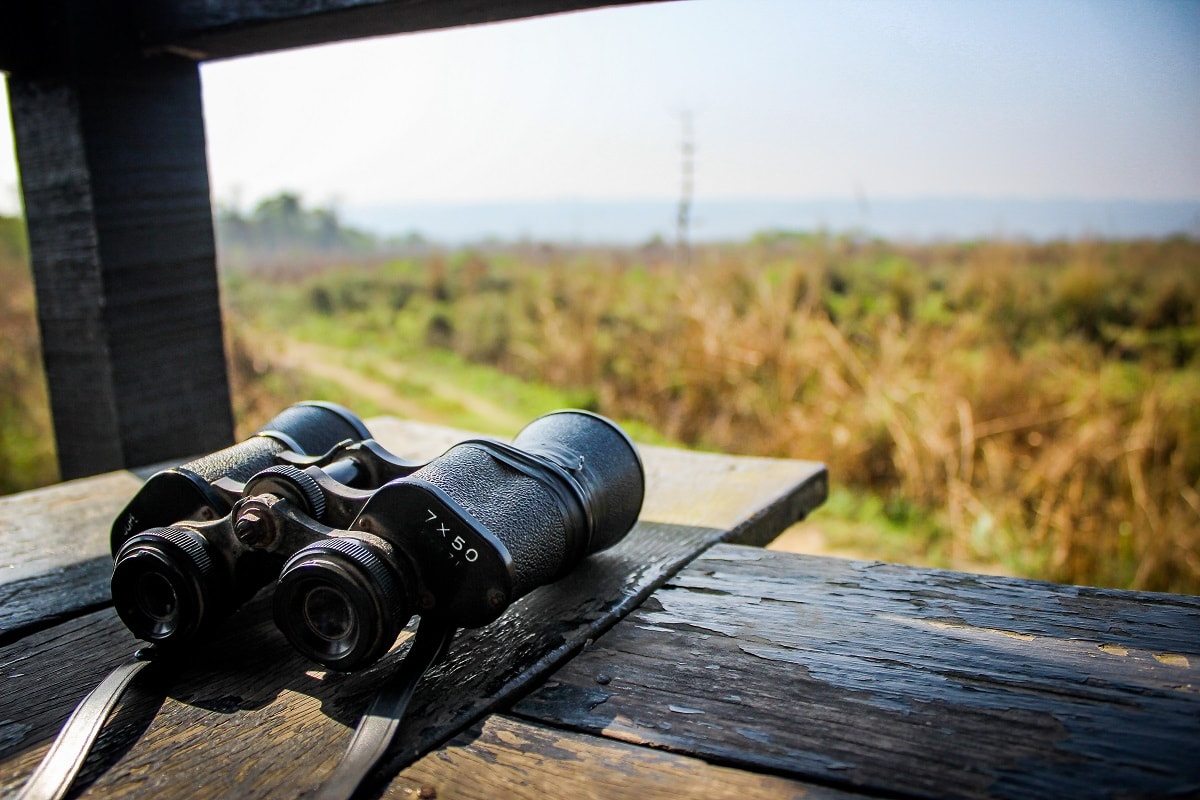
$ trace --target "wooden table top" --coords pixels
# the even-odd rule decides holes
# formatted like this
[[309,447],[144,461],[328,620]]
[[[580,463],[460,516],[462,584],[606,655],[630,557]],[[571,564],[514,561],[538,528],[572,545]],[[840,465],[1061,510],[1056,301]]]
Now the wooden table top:
[[[891,796],[900,797],[1157,796],[1200,794],[1200,598],[1113,591],[772,552],[757,548],[821,502],[827,489],[824,468],[808,462],[723,456],[644,447],[648,495],[640,523],[618,547],[589,559],[565,579],[529,594],[486,629],[459,632],[448,658],[422,681],[396,743],[368,797],[680,797]],[[269,602],[259,598],[186,663],[148,677],[115,713],[75,788],[86,797],[292,797],[318,785],[337,761],[374,687],[395,669],[403,644],[377,666],[356,675],[327,674],[294,654],[271,624]],[[0,499],[0,794],[24,782],[76,702],[137,646],[107,604],[108,524],[139,484],[139,475],[118,473]],[[383,418],[368,423],[387,448],[410,458],[430,458],[467,434],[443,428]]]

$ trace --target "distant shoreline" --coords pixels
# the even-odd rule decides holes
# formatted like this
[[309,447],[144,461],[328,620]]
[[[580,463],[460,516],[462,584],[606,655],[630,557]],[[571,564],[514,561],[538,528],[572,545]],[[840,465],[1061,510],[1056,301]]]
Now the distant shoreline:
[[[1200,236],[1200,200],[1052,199],[952,197],[881,198],[828,197],[824,198],[695,198],[691,211],[690,238],[695,242],[742,241],[763,230],[854,233],[897,241],[931,242],[982,239],[1026,240],[1163,238],[1175,235]],[[403,236],[414,232],[431,241],[452,245],[490,240],[525,240],[580,244],[641,245],[657,237],[669,243],[676,239],[676,199],[566,199],[559,200],[493,201],[466,203],[390,204],[342,207],[339,214],[345,223],[384,236]]]

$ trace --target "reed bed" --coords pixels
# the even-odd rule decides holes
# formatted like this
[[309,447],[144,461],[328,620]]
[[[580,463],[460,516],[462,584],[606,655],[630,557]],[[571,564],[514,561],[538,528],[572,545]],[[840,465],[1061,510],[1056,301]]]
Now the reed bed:
[[[939,550],[951,566],[994,562],[1017,574],[1094,585],[1200,593],[1200,274],[1200,243],[1189,240],[1032,244],[989,242],[908,247],[845,237],[777,234],[742,245],[697,247],[684,267],[663,247],[618,250],[511,246],[342,265],[312,262],[301,275],[232,270],[224,278],[236,415],[243,424],[313,391],[312,376],[273,368],[251,326],[401,361],[437,350],[567,391],[583,405],[689,446],[740,453],[827,461],[834,485],[879,500],[889,518],[923,520],[916,547]],[[15,491],[55,480],[53,444],[27,265],[19,237],[9,235],[0,249],[0,320],[7,349],[0,363],[0,491]]]
[[699,249],[684,269],[665,250],[591,251],[526,248],[444,254],[362,270],[323,270],[307,278],[274,320],[321,339],[335,327],[342,342],[383,341],[397,359],[416,348],[444,348],[523,377],[583,392],[586,404],[615,418],[638,420],[687,445],[736,453],[816,459],[828,462],[834,484],[881,495],[891,509],[912,510],[936,521],[933,545],[948,553],[950,563],[997,562],[1020,574],[1076,583],[1189,592],[1200,590],[1200,430],[1197,309],[1200,305],[1200,245],[1186,241],[1029,245],[1002,242],[915,248],[829,237],[774,236],[743,246]]
[[20,220],[0,216],[0,282],[5,287],[0,293],[0,340],[5,344],[0,356],[0,494],[41,486],[58,480],[58,472],[47,390],[42,362],[33,285],[29,270],[24,228]]

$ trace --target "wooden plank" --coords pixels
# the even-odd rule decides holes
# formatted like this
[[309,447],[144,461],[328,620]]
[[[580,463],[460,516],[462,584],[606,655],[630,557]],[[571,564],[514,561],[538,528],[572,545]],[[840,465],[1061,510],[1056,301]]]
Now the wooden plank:
[[0,644],[14,641],[24,632],[111,602],[107,585],[112,569],[108,538],[113,519],[154,468],[145,470],[116,472],[94,478],[82,479],[0,498]]
[[861,796],[788,779],[710,764],[702,760],[598,737],[533,724],[494,714],[401,772],[384,793],[383,800],[410,800],[415,797],[435,797],[439,800],[488,800],[499,797],[523,800],[568,797],[578,800],[604,800],[615,797],[628,797],[640,800],[676,800],[681,797],[702,797],[708,800],[781,800],[785,798],[846,799]]
[[[165,464],[133,471],[122,471],[0,498],[0,643],[9,642],[30,626],[92,610],[107,601],[111,560],[109,556],[109,532],[112,520],[146,478]],[[753,482],[782,463],[813,473],[798,492],[784,493],[760,510],[758,516],[735,532],[738,541],[770,539],[825,499],[826,482],[820,465],[726,457],[661,448],[642,447],[652,479],[642,518],[688,525],[691,518],[718,525],[746,511],[737,501]],[[388,449],[404,458],[423,460],[434,458],[457,442],[480,434],[392,418],[369,419],[368,429]],[[707,517],[691,517],[672,505],[672,499],[689,490],[689,482],[696,469],[707,473],[713,483],[722,477],[729,490],[705,499]]]
[[214,59],[359,38],[516,19],[593,8],[644,3],[648,0],[450,0],[434,3],[423,0],[314,0],[300,4],[282,4],[265,0],[240,0],[218,3],[188,0],[181,2],[148,4],[141,25],[147,46],[202,59]]
[[[493,709],[510,701],[633,608],[667,577],[709,545],[731,535],[764,536],[757,528],[782,521],[772,507],[797,508],[797,496],[817,503],[823,495],[826,474],[820,465],[804,462],[683,454],[659,448],[642,448],[648,475],[646,512],[634,531],[618,547],[590,558],[564,580],[530,594],[489,627],[459,635],[447,660],[420,685],[398,747],[383,770],[390,775]],[[85,794],[134,797],[164,795],[263,797],[312,788],[331,770],[354,724],[382,677],[396,669],[398,650],[372,670],[351,676],[320,673],[294,655],[271,623],[269,603],[264,597],[243,611],[217,639],[175,666],[164,682],[170,695],[152,722],[140,718],[110,726],[109,759],[88,768],[95,781]],[[9,720],[0,738],[0,792],[22,781],[84,689],[133,650],[135,643],[108,609],[31,634],[0,650],[0,720]],[[404,442],[413,447],[458,440],[460,433],[408,423],[372,420],[371,431],[400,453]],[[301,775],[291,767],[297,762],[309,765]],[[692,480],[676,480],[681,468]]]
[[13,71],[8,82],[38,305],[38,313],[61,475],[72,478],[220,448],[233,439],[218,295],[198,66],[184,59],[165,57],[110,65],[61,65],[57,71]]
[[886,795],[969,797],[1059,797],[1195,795],[1200,787],[1200,598],[1097,589],[719,546],[702,556],[513,710],[531,720],[681,752],[711,761]]

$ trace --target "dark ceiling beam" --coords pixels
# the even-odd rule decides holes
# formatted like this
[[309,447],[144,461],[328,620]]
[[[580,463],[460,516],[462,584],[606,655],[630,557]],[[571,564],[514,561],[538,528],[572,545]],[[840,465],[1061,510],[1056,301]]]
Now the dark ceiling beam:
[[162,49],[197,60],[217,59],[360,38],[503,21],[601,7],[640,4],[648,0],[308,0],[286,4],[275,0],[183,0],[179,2],[147,1],[142,8],[142,38],[146,50]]
[[269,0],[144,0],[139,4],[120,0],[6,0],[0,4],[0,70],[10,71],[80,60],[115,52],[109,46],[116,42],[123,55],[129,54],[124,46],[133,41],[140,56],[172,53],[198,62],[369,37],[480,24],[598,8],[661,2],[666,0],[303,0],[292,2]]
[[121,50],[132,40],[141,55],[150,56],[166,52],[198,61],[226,58],[369,37],[487,23],[598,8],[667,1],[663,0],[303,0],[292,2],[269,0],[143,0],[138,4],[125,0],[6,0],[0,4],[0,70],[10,71],[47,66],[104,54],[116,39]]

